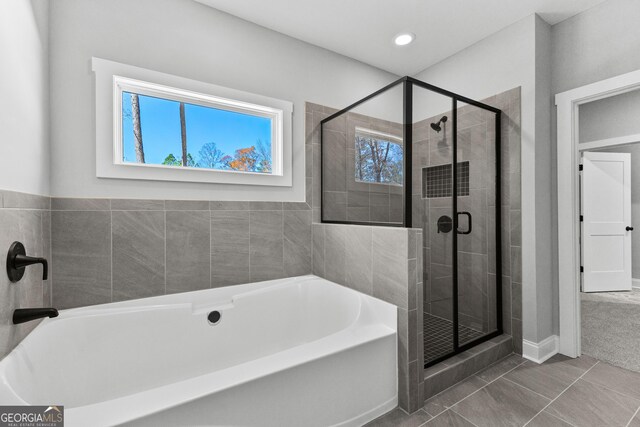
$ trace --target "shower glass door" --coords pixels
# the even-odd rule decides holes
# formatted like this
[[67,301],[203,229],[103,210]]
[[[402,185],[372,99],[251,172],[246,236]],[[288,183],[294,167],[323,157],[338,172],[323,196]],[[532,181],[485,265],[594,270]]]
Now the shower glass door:
[[454,225],[454,195],[452,187],[453,135],[452,98],[415,85],[413,85],[413,99],[412,202],[412,226],[423,230],[423,289],[422,308],[424,335],[424,357],[426,362],[438,361],[455,352],[454,332],[455,328],[453,250],[455,238]]
[[456,167],[457,227],[456,239],[457,253],[457,299],[458,345],[462,347],[497,331],[496,282],[496,229],[496,143],[495,132],[496,114],[488,110],[457,101],[456,117],[457,129],[456,133],[457,157]]
[[500,110],[409,77],[404,77],[375,92],[344,109],[327,115],[322,121],[320,153],[317,157],[321,172],[320,185],[313,190],[314,203],[321,206],[320,218],[323,223],[394,227],[422,228],[423,268],[422,286],[418,290],[415,320],[419,336],[423,332],[425,366],[430,366],[502,333],[501,282],[501,208],[500,187],[500,120]]
[[500,212],[499,167],[499,119],[497,110],[415,80],[413,85],[412,192],[412,226],[423,229],[423,271],[422,314],[424,330],[424,360],[426,367],[435,364],[501,333],[500,282]]

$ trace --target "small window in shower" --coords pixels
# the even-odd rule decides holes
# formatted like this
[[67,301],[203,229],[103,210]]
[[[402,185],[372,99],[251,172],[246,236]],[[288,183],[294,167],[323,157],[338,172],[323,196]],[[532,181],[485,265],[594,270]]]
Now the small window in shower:
[[355,137],[355,180],[358,182],[388,184],[389,185],[403,185],[403,151],[402,138],[398,136],[361,128],[356,128]]
[[[423,178],[422,181],[422,198],[452,197],[452,164],[445,164],[436,166],[428,167],[422,169]],[[470,183],[469,176],[469,161],[457,163],[457,196],[469,196],[469,187]]]

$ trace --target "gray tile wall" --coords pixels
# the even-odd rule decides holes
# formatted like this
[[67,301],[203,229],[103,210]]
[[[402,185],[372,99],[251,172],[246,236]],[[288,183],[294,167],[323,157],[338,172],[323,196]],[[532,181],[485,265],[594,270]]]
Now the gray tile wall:
[[13,325],[12,320],[13,311],[18,308],[30,308],[50,306],[51,290],[50,284],[52,275],[49,270],[49,281],[42,281],[42,269],[39,265],[28,267],[21,281],[14,283],[10,282],[4,270],[4,264],[6,252],[14,241],[19,241],[24,244],[28,255],[44,257],[50,259],[51,237],[50,198],[46,197],[0,190],[0,252],[2,256],[2,266],[3,270],[0,274],[0,359],[9,353],[38,323],[37,321],[24,323],[19,325]]
[[313,200],[319,217],[319,192],[314,192],[314,165],[319,165],[319,139],[314,146],[311,133],[312,113],[307,117],[306,160],[306,201],[294,203],[284,202],[248,202],[105,199],[81,199],[51,198],[0,190],[0,243],[8,248],[13,240],[21,240],[37,255],[43,255],[50,261],[49,281],[42,283],[29,270],[19,287],[5,283],[7,277],[0,274],[0,357],[7,353],[34,328],[37,321],[14,327],[10,320],[15,307],[51,305],[61,309],[164,294],[196,290],[311,273],[311,225]]
[[420,337],[422,321],[422,284],[419,280],[422,275],[422,266],[417,260],[422,258],[422,231],[418,229],[313,223],[313,273],[327,279],[383,300],[398,306],[398,348],[399,406],[411,413],[423,405],[423,343]]
[[57,278],[53,286],[53,303],[60,308],[67,308],[238,284],[307,274],[311,273],[311,239],[312,201],[320,198],[312,184],[319,181],[314,161],[319,163],[319,143],[314,147],[311,128],[313,114],[308,113],[305,145],[306,177],[306,201],[302,202],[137,200],[123,199],[77,199],[53,198],[51,204],[53,268]]
[[311,210],[300,205],[278,202],[222,202],[190,201],[70,199],[53,198],[51,211],[52,233],[53,304],[59,308],[66,308],[175,293],[306,274],[311,273]]

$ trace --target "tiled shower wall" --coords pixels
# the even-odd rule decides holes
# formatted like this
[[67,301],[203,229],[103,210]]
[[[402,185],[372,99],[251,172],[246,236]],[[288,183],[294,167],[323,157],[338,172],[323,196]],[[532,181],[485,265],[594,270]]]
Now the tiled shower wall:
[[[402,186],[382,183],[359,182],[355,178],[355,152],[354,141],[357,127],[376,132],[393,135],[402,140],[403,134],[402,124],[356,113],[349,112],[326,123],[323,130],[325,147],[323,164],[325,180],[324,193],[325,220],[402,224],[404,218]],[[325,107],[308,104],[312,116],[323,117],[323,113],[336,111]],[[319,127],[319,122],[313,124]]]
[[[413,173],[416,184],[413,191],[414,213],[413,226],[422,228],[425,235],[425,276],[430,279],[426,284],[425,295],[425,313],[453,321],[453,283],[452,246],[454,237],[458,242],[458,285],[459,307],[458,312],[460,324],[485,333],[495,329],[495,309],[489,311],[489,298],[495,298],[495,292],[490,293],[488,279],[488,240],[494,237],[488,233],[488,222],[495,222],[493,211],[495,195],[495,176],[493,172],[494,146],[494,114],[471,106],[466,106],[458,109],[458,176],[466,169],[466,191],[462,192],[459,185],[457,195],[458,211],[470,212],[473,226],[469,235],[457,234],[452,230],[439,230],[438,221],[441,217],[453,218],[451,185],[452,135],[451,125],[444,123],[442,132],[437,132],[430,128],[429,124],[438,120],[440,114],[414,124],[414,147],[416,155]],[[427,171],[427,187],[432,186],[430,180],[444,181],[428,173],[434,169],[446,167],[448,171],[446,192],[424,195],[424,171]],[[460,229],[469,227],[467,218],[460,216]]]
[[[386,133],[402,137],[402,128],[400,124],[356,113],[350,112],[325,124],[325,142],[329,145],[325,151],[325,176],[330,177],[324,197],[331,203],[325,204],[327,219],[342,221],[385,222],[401,223],[403,219],[402,186],[363,183],[347,178],[355,176],[355,153],[353,144],[346,143],[355,139],[355,127],[357,126],[374,131]],[[321,141],[320,124],[322,120],[337,112],[337,109],[307,102],[305,114],[305,129],[307,153],[306,158],[311,160],[307,165],[307,184],[311,183],[308,193],[311,197],[314,224],[321,221],[321,151],[320,147]]]
[[4,270],[6,252],[14,241],[19,241],[24,244],[27,255],[50,258],[50,199],[46,197],[0,190],[0,254],[2,254],[2,270],[0,274],[0,359],[8,353],[30,332],[34,329],[38,322],[29,322],[18,325],[12,325],[12,319],[13,311],[17,308],[49,306],[51,294],[51,280],[42,281],[42,267],[38,265],[28,267],[21,281],[14,283],[10,282]]

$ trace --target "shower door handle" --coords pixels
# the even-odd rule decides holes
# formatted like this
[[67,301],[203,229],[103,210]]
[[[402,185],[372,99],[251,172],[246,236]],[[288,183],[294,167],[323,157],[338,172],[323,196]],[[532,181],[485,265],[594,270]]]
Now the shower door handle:
[[464,211],[456,213],[458,216],[462,215],[466,215],[468,219],[468,228],[466,231],[462,231],[459,229],[456,230],[458,234],[470,234],[472,231],[472,217],[470,213],[471,212]]

